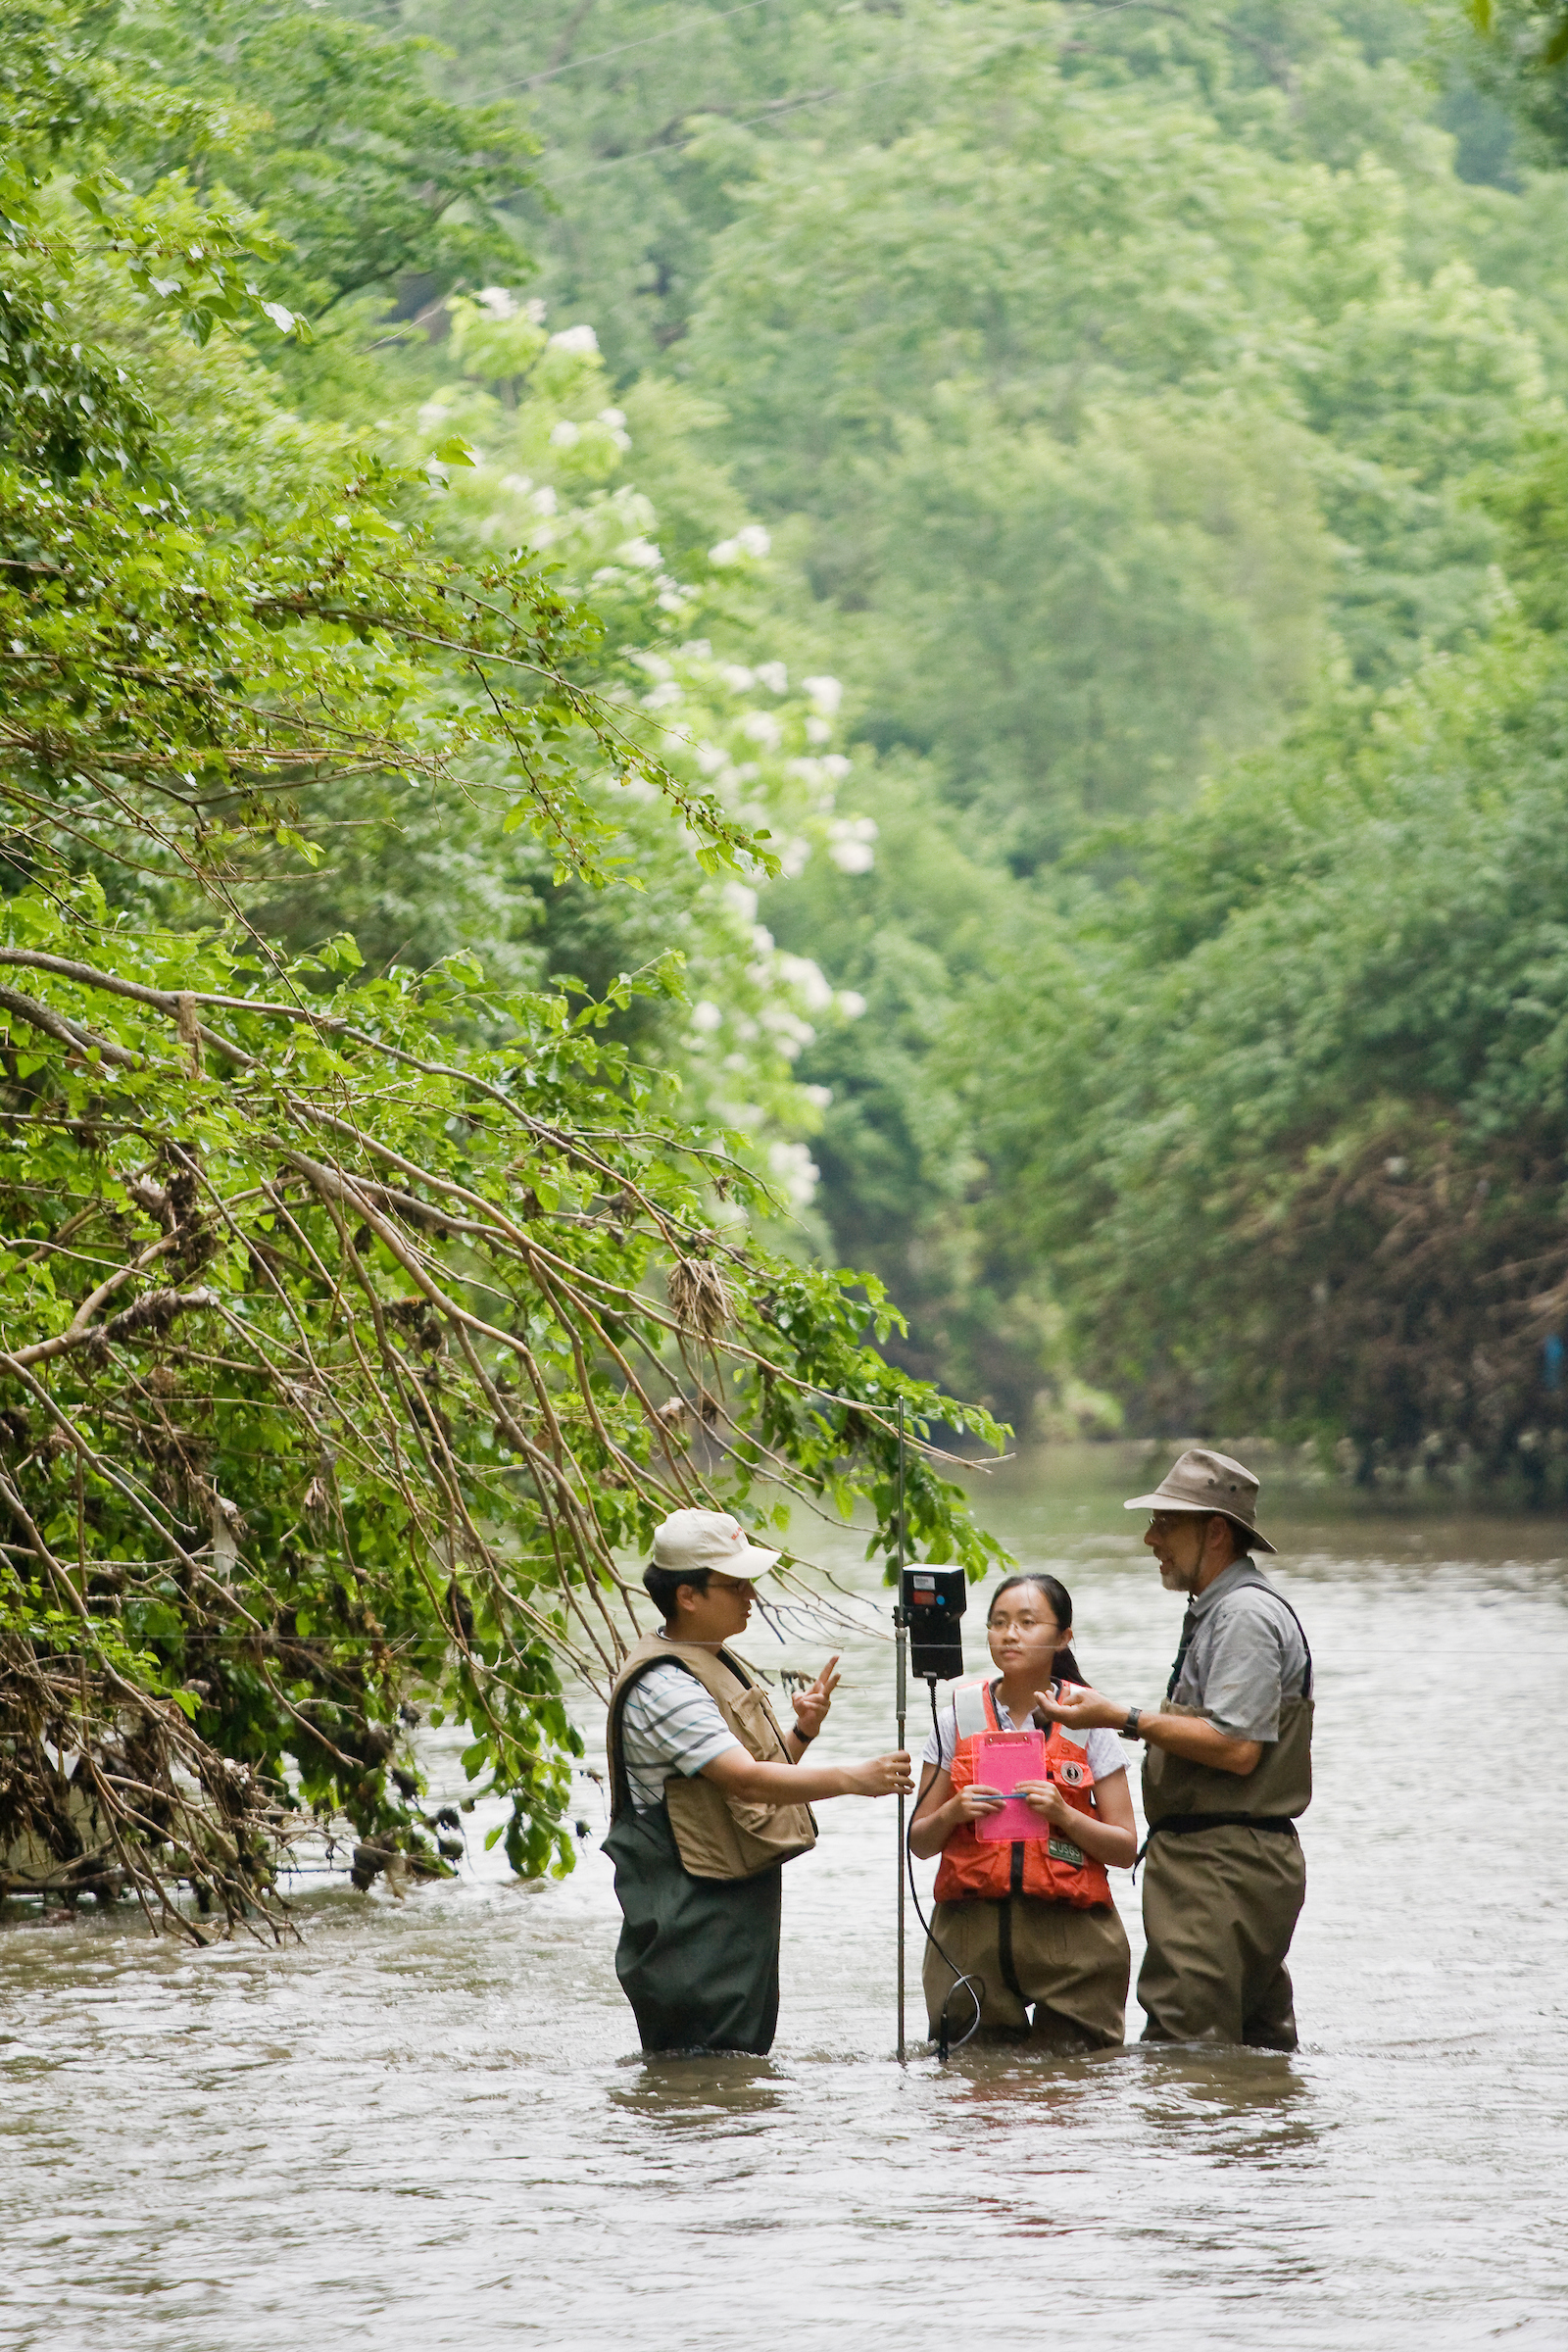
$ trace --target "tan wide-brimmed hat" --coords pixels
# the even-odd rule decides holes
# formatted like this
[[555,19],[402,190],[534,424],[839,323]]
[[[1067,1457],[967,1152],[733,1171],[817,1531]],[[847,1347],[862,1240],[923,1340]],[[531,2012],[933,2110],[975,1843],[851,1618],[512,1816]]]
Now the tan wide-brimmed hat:
[[1251,1547],[1273,1554],[1277,1547],[1258,1532],[1255,1522],[1260,1481],[1241,1463],[1221,1453],[1200,1446],[1185,1450],[1154,1492],[1129,1499],[1123,1506],[1127,1509],[1175,1510],[1225,1516],[1248,1534]]

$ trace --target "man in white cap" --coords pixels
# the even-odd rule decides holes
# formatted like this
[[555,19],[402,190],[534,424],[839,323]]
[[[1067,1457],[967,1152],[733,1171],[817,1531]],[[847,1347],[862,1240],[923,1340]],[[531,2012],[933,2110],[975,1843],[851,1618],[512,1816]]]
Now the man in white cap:
[[1075,1728],[1104,1726],[1146,1743],[1142,1795],[1149,1831],[1143,1899],[1147,1949],[1138,1984],[1148,2041],[1222,2040],[1287,2050],[1297,2046],[1293,1989],[1286,1959],[1304,1895],[1304,1864],[1295,1823],[1311,1795],[1312,1665],[1307,1641],[1294,1610],[1250,1557],[1276,1549],[1255,1525],[1259,1481],[1233,1458],[1199,1446],[1184,1452],[1157,1489],[1125,1504],[1152,1513],[1145,1541],[1156,1557],[1163,1585],[1190,1597],[1163,1705],[1146,1710],[1093,1693],[1069,1708],[1042,1699],[1041,1712]]
[[726,1646],[748,1624],[758,1578],[773,1570],[780,1555],[756,1545],[728,1514],[687,1508],[660,1526],[644,1583],[665,1623],[631,1651],[612,1689],[607,1736],[612,1790],[612,1828],[604,1848],[612,1856],[623,1921],[615,1966],[647,2050],[768,2052],[776,2026],[782,1864],[815,1843],[811,1802],[840,1794],[870,1796],[911,1791],[910,1757],[902,1751],[849,1766],[814,1766],[801,1761],[822,1727],[838,1678],[836,1657],[793,1703],[795,1723],[786,1736],[748,1668]]

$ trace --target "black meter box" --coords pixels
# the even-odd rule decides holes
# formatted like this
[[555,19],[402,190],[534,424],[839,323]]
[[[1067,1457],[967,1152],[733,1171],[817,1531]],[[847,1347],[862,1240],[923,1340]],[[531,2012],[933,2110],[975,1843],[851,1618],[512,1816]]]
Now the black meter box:
[[961,1677],[964,1672],[960,1626],[966,1603],[966,1580],[962,1568],[911,1567],[904,1569],[901,1585],[901,1605],[909,1634],[911,1671],[917,1678],[952,1681]]

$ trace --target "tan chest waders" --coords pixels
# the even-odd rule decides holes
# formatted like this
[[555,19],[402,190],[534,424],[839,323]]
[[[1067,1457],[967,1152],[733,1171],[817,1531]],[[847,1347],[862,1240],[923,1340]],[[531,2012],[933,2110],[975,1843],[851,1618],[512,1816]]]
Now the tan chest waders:
[[[1267,1744],[1253,1772],[1242,1778],[1149,1747],[1143,1772],[1143,1800],[1149,1828],[1143,1893],[1147,1948],[1138,1983],[1138,1999],[1146,2014],[1145,2041],[1207,2040],[1289,2050],[1297,2046],[1293,1985],[1285,1963],[1305,1893],[1305,1866],[1295,1823],[1311,1799],[1312,1668],[1309,1648],[1301,1692],[1281,1701],[1279,1739]],[[1202,1709],[1166,1700],[1164,1713],[1201,1716]]]

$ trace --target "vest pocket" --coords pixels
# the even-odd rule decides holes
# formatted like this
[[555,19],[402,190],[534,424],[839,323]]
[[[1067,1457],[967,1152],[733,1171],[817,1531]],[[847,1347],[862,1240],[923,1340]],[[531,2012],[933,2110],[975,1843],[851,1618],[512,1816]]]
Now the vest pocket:
[[741,1737],[758,1760],[767,1762],[788,1762],[787,1751],[765,1694],[760,1688],[753,1687],[733,1697],[729,1702],[730,1710]]

